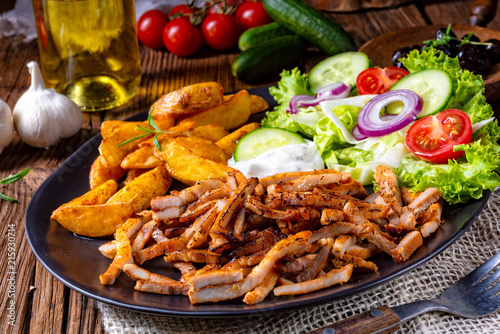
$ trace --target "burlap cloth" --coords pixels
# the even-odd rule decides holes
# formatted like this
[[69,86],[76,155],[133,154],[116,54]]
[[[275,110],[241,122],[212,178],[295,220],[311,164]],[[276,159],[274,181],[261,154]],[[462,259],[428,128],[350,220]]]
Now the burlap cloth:
[[[430,299],[440,294],[450,285],[474,269],[500,250],[500,190],[491,195],[487,205],[472,226],[454,243],[439,255],[420,267],[388,283],[367,291],[317,306],[294,311],[277,313],[268,316],[239,319],[198,319],[176,318],[139,313],[101,303],[97,303],[102,315],[102,320],[107,333],[189,333],[202,334],[225,333],[264,333],[268,334],[289,333],[304,333],[381,305],[398,305],[421,299]],[[439,312],[432,312],[417,317],[403,324],[395,333],[401,334],[412,333],[439,334],[443,333],[478,334],[487,334],[500,333],[500,311],[485,317],[473,319],[462,318]]]

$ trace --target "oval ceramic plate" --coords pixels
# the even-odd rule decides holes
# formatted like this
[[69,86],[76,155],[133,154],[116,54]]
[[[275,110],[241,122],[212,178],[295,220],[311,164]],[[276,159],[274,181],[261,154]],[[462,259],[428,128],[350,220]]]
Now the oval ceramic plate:
[[[485,204],[489,196],[489,192],[480,200],[472,201],[459,206],[445,206],[443,216],[445,222],[431,238],[426,239],[423,246],[404,264],[395,264],[387,254],[380,254],[371,259],[380,267],[378,273],[356,268],[350,282],[341,286],[335,286],[305,295],[278,297],[271,294],[261,303],[251,306],[244,304],[241,298],[225,302],[196,305],[191,305],[187,296],[174,296],[158,295],[134,291],[135,283],[123,273],[113,286],[100,285],[99,275],[105,272],[111,261],[99,252],[98,246],[112,239],[94,239],[76,236],[54,221],[49,220],[54,209],[89,190],[89,168],[99,153],[98,148],[102,136],[98,135],[86,143],[73,154],[46,180],[34,195],[28,207],[25,218],[25,229],[29,243],[36,256],[48,271],[68,287],[96,300],[132,310],[171,316],[194,317],[211,317],[254,316],[300,308],[322,303],[368,289],[391,280],[431,259],[451,244],[470,226]],[[144,267],[148,270],[175,278],[179,278],[178,270],[163,261],[161,257],[145,263]],[[269,95],[267,86],[250,90],[251,93],[263,96],[272,106],[274,102]],[[142,112],[129,120],[143,120],[147,118],[147,112]],[[181,188],[182,184],[177,184],[176,188]]]

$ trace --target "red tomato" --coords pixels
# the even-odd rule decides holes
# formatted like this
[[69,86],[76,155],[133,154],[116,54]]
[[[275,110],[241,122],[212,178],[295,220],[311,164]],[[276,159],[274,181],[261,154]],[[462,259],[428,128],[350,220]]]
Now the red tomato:
[[170,52],[179,56],[188,56],[194,54],[201,48],[202,42],[202,37],[200,32],[186,17],[178,17],[167,23],[163,32],[163,40],[166,47]]
[[218,50],[227,50],[233,48],[238,44],[238,40],[243,30],[243,28],[235,17],[223,14],[209,14],[203,21],[201,27],[201,32],[206,43],[212,48]]
[[138,22],[138,37],[142,44],[150,48],[155,49],[160,49],[164,47],[163,40],[163,30],[168,21],[168,16],[160,10],[151,10],[144,13],[140,18]]
[[471,122],[469,116],[463,112],[457,109],[450,109],[436,114],[424,117],[413,124],[408,131],[406,137],[406,144],[418,157],[429,162],[436,163],[447,163],[448,159],[457,159],[463,155],[465,151],[459,151],[453,152],[454,145],[467,144],[471,142],[472,134]]
[[262,2],[243,2],[238,8],[236,12],[236,16],[245,29],[247,29],[259,26],[273,22],[272,18],[268,14],[265,10]]
[[370,68],[363,71],[358,75],[356,82],[357,88],[360,94],[380,94],[386,92],[398,81],[403,77],[409,74],[406,70],[396,67],[388,67],[383,69],[381,68]]
[[183,15],[187,15],[195,13],[197,10],[198,12],[198,8],[194,7],[195,6],[190,6],[186,4],[181,4],[173,7],[169,13],[169,17],[171,17],[176,14],[179,13],[180,13]]

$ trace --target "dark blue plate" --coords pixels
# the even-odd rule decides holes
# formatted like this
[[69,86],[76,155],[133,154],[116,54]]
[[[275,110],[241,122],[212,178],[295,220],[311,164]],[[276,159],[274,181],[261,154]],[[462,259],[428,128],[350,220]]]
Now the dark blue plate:
[[[83,194],[89,190],[89,174],[90,166],[99,154],[98,147],[102,138],[98,135],[89,140],[65,161],[39,188],[29,204],[25,218],[25,229],[30,246],[38,259],[48,271],[68,287],[96,300],[137,311],[183,317],[225,317],[242,316],[251,317],[315,305],[350,295],[376,286],[389,281],[413,269],[431,259],[445,249],[470,227],[486,203],[491,192],[486,192],[482,199],[471,201],[465,204],[445,206],[443,213],[444,224],[419,248],[409,261],[402,264],[395,264],[390,256],[381,253],[372,259],[380,269],[377,273],[356,268],[350,282],[341,286],[335,286],[305,295],[277,297],[271,294],[261,303],[251,306],[246,305],[241,298],[225,302],[196,305],[192,305],[186,296],[174,296],[158,295],[134,291],[135,283],[123,273],[112,287],[100,285],[99,275],[105,272],[111,261],[99,253],[98,246],[112,239],[94,239],[76,236],[54,221],[49,220],[53,210],[72,199]],[[161,257],[144,264],[148,270],[175,278],[179,277],[178,270],[165,263]],[[251,93],[264,97],[272,105],[276,104],[268,93],[268,87],[250,89]],[[128,120],[143,120],[147,118],[146,111],[132,117]],[[257,122],[262,116],[254,115]],[[177,183],[174,187],[181,188],[181,184]]]

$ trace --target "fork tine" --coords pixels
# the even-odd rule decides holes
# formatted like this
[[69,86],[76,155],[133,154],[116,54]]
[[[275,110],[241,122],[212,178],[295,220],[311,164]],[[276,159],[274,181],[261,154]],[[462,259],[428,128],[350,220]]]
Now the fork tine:
[[499,252],[473,271],[466,276],[466,278],[472,280],[475,286],[476,285],[478,281],[491,271],[494,267],[500,263],[500,252]]
[[489,276],[483,281],[477,284],[479,286],[486,288],[495,282],[500,276],[500,269],[498,269]]
[[[500,291],[500,283],[496,283],[495,285],[490,288],[492,289],[487,290],[489,295],[492,296],[496,294],[496,293]],[[498,299],[500,296],[497,296]],[[500,298],[499,301],[500,303]],[[492,298],[491,296],[490,298]],[[500,270],[499,271],[500,273]]]

